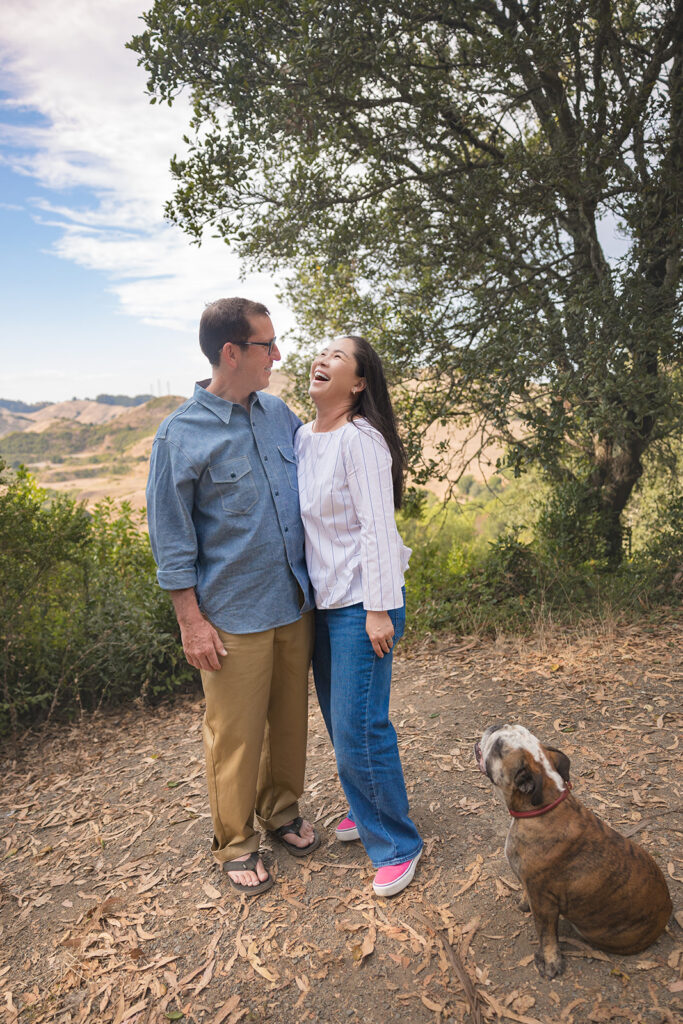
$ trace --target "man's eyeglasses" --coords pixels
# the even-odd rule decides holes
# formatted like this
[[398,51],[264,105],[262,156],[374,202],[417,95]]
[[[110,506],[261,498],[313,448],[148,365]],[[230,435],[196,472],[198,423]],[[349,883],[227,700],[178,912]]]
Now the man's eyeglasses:
[[274,338],[268,342],[254,342],[246,341],[239,344],[242,346],[255,346],[262,347],[266,348],[268,356],[270,356],[276,344],[277,339]]

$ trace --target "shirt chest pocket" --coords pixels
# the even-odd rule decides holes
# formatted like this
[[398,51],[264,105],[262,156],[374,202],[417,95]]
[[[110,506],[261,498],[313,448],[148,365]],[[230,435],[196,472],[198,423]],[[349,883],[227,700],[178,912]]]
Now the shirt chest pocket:
[[258,493],[249,461],[247,457],[232,458],[209,466],[209,473],[212,481],[219,493],[223,510],[232,514],[244,514],[251,510],[258,500]]
[[296,457],[292,446],[278,445],[278,448],[281,455],[290,486],[293,490],[298,491],[297,466]]

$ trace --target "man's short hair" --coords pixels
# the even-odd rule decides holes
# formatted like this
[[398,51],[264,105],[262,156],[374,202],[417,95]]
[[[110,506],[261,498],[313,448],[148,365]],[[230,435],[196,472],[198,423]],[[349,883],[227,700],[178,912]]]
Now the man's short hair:
[[227,341],[241,346],[247,341],[251,333],[251,326],[247,317],[262,316],[269,316],[269,312],[265,305],[247,299],[235,297],[219,299],[207,305],[201,317],[199,329],[199,339],[201,350],[213,366],[219,365],[221,350]]

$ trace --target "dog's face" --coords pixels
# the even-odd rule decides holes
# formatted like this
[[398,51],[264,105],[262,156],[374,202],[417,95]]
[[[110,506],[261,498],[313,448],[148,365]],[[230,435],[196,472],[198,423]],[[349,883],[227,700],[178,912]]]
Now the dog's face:
[[522,725],[492,726],[486,729],[479,743],[475,744],[475,756],[479,767],[501,791],[509,808],[519,808],[527,803],[536,808],[551,798],[554,793],[563,791],[569,779],[570,758],[555,748],[543,747],[537,738]]

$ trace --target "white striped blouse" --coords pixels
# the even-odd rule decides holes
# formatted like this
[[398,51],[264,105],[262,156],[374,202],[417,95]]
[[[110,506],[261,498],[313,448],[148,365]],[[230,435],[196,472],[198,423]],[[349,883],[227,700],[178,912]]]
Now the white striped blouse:
[[390,452],[383,436],[362,417],[333,431],[314,434],[311,422],[300,428],[295,437],[301,514],[305,531],[306,561],[318,608],[331,609],[362,603],[366,610],[383,611],[403,606],[402,589],[411,551],[403,544],[395,524]]

